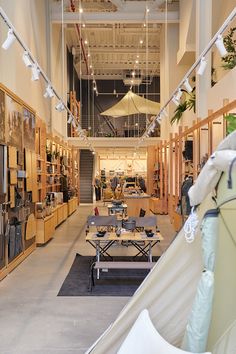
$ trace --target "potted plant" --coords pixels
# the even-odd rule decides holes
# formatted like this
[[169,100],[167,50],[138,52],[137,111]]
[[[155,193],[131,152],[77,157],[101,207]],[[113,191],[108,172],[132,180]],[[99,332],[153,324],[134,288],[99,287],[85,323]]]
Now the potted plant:
[[191,110],[193,109],[195,113],[195,103],[196,101],[195,88],[192,89],[194,90],[190,93],[189,94],[186,90],[182,89],[183,94],[181,100],[180,104],[177,107],[174,112],[174,116],[171,119],[171,123],[172,125],[175,121],[176,122],[178,123],[182,117],[183,113],[187,110]]
[[234,68],[236,65],[236,40],[235,35],[236,27],[233,27],[232,29],[231,27],[227,35],[223,39],[225,47],[228,53],[227,55],[221,58],[223,65],[222,65],[225,70],[229,70]]
[[236,130],[236,114],[232,113],[230,113],[226,115],[225,114],[224,119],[226,119],[227,123],[227,134],[229,134],[235,130]]

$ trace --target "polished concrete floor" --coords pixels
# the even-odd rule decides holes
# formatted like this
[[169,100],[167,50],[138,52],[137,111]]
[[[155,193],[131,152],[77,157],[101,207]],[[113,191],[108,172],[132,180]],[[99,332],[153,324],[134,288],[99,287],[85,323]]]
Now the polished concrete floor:
[[[0,283],[0,354],[68,354],[73,353],[82,354],[96,340],[115,318],[129,299],[128,297],[57,297],[58,292],[68,272],[77,252],[83,255],[93,255],[94,251],[90,245],[85,243],[85,234],[84,229],[87,217],[93,210],[93,205],[83,205],[56,230],[54,238],[46,246],[37,248],[31,255]],[[174,233],[167,216],[158,216],[160,229],[165,239],[153,254],[161,254],[166,248],[173,237]],[[122,248],[122,254],[127,254],[132,251],[130,247],[119,246],[113,248],[112,253],[120,254]],[[106,208],[99,204],[100,211],[106,213]]]

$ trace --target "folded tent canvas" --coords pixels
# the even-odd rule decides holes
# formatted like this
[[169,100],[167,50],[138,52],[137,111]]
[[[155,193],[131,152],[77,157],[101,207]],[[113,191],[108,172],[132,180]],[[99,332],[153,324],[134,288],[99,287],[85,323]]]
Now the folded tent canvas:
[[140,113],[153,115],[157,115],[160,109],[160,103],[155,102],[144,98],[134,93],[130,90],[119,102],[107,110],[101,113],[101,115],[103,115],[115,117],[121,117]]
[[[184,229],[180,231],[170,246],[121,312],[118,317],[87,352],[95,354],[113,354],[117,352],[133,324],[143,309],[148,309],[152,321],[155,327],[165,340],[177,347],[181,347],[199,283],[203,272],[203,263],[201,233],[200,225],[207,210],[214,209],[219,205],[218,238],[216,250],[216,259],[214,279],[214,293],[209,331],[207,330],[207,342],[206,349],[214,354],[235,354],[236,342],[235,332],[236,328],[236,308],[235,304],[236,290],[236,279],[235,275],[236,263],[236,222],[235,218],[236,202],[236,162],[232,174],[233,189],[229,189],[227,184],[229,163],[236,155],[236,132],[232,132],[219,146],[216,153],[207,162],[190,192],[191,205],[201,204],[197,206],[197,214],[199,221],[193,243],[187,243],[185,238]],[[213,190],[217,186],[216,203],[212,198]],[[202,188],[202,179],[206,185]]]

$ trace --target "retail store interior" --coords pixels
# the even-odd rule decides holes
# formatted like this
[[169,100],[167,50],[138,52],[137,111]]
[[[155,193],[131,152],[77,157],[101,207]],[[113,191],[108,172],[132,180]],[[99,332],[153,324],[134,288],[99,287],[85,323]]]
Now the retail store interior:
[[116,354],[236,354],[236,278],[234,272],[236,268],[236,196],[236,5],[234,0],[0,0],[0,284],[0,354]]

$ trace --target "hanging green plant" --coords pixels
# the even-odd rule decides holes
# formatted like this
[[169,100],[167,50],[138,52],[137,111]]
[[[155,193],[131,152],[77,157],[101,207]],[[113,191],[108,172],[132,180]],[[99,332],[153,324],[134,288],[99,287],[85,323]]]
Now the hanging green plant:
[[224,119],[226,119],[227,123],[227,133],[229,134],[235,130],[236,130],[236,114],[230,113],[226,115],[225,114]]
[[171,119],[171,124],[176,123],[174,122],[178,123],[181,119],[183,115],[183,113],[187,110],[191,110],[193,109],[195,114],[196,95],[195,92],[195,88],[192,89],[194,90],[190,93],[189,93],[185,90],[182,89],[183,93],[180,104],[177,107],[174,112],[174,116]]
[[225,47],[228,53],[227,55],[221,58],[223,65],[222,65],[225,70],[229,70],[233,69],[236,65],[236,40],[235,35],[236,27],[233,27],[232,29],[231,27],[227,35],[223,39]]

